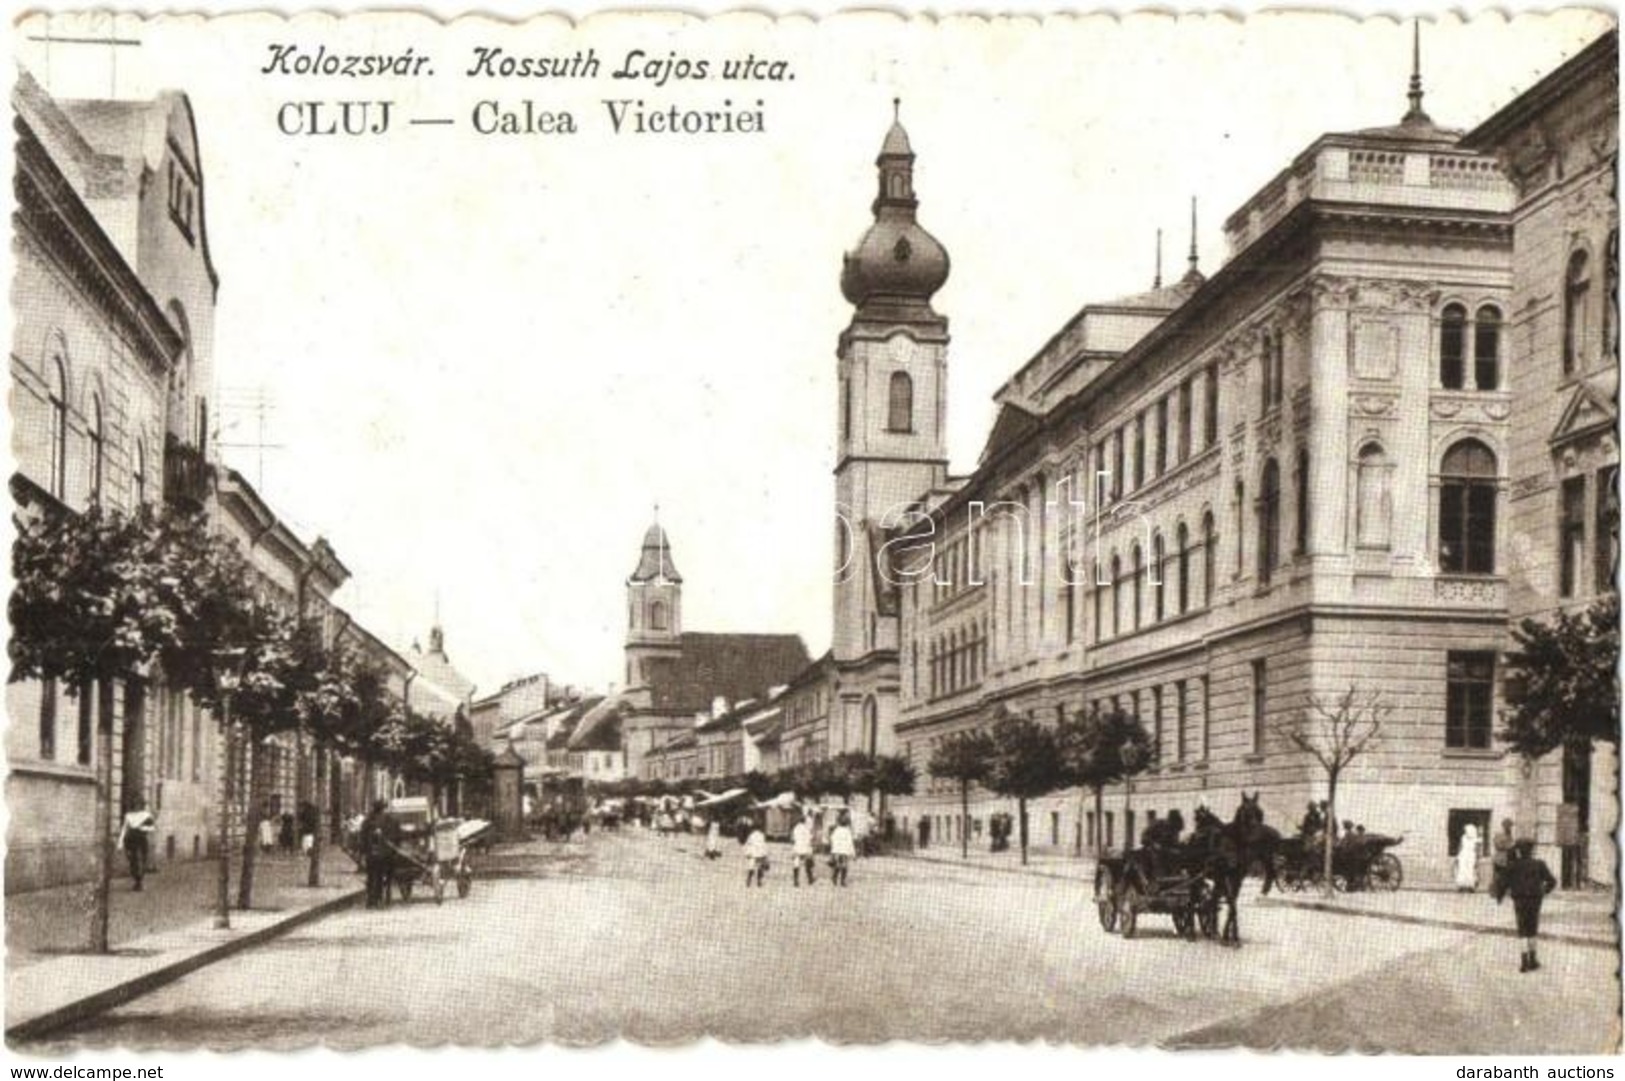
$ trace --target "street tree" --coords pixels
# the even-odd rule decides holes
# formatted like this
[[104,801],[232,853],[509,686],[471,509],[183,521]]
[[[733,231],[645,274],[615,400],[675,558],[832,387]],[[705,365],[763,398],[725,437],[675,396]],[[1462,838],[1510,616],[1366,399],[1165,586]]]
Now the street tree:
[[1054,791],[1062,782],[1053,734],[1035,721],[1012,713],[1000,705],[990,728],[994,749],[986,787],[997,794],[1017,801],[1019,838],[1022,864],[1028,863],[1028,801]]
[[932,776],[951,779],[959,783],[962,808],[961,826],[962,858],[968,859],[968,833],[963,824],[968,821],[968,796],[972,785],[986,782],[990,775],[996,750],[992,736],[982,728],[971,728],[950,734],[937,744],[928,763],[928,768]]
[[1352,683],[1347,690],[1330,700],[1310,693],[1305,707],[1276,721],[1271,727],[1278,736],[1295,749],[1307,754],[1319,764],[1327,779],[1327,821],[1324,833],[1323,874],[1324,889],[1330,894],[1333,881],[1334,824],[1337,820],[1337,789],[1340,778],[1348,767],[1379,744],[1384,723],[1392,709],[1384,701],[1380,691],[1362,691]]
[[1065,720],[1056,728],[1055,737],[1060,769],[1066,784],[1080,786],[1080,819],[1082,815],[1082,791],[1093,793],[1096,826],[1104,822],[1103,795],[1105,787],[1120,782],[1127,784],[1136,776],[1154,765],[1156,755],[1152,735],[1138,717],[1122,709],[1097,710]]
[[1560,612],[1550,623],[1526,618],[1512,631],[1516,649],[1508,657],[1508,699],[1511,707],[1504,716],[1504,728],[1497,734],[1518,753],[1533,760],[1565,745],[1582,752],[1598,741],[1619,745],[1620,705],[1619,665],[1620,659],[1620,608],[1618,595],[1610,592],[1581,613]]

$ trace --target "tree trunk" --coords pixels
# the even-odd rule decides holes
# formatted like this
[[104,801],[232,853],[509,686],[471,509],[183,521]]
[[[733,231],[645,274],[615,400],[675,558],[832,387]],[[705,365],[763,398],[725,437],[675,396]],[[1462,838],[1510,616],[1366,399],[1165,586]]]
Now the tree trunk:
[[329,755],[326,749],[318,745],[314,748],[315,762],[314,799],[310,801],[316,809],[309,863],[307,886],[316,887],[321,886],[321,859],[323,826],[327,818],[326,808],[329,786],[327,782],[328,762]]
[[261,740],[251,727],[248,731],[249,743],[248,763],[249,767],[248,798],[242,861],[239,883],[237,907],[245,911],[251,907],[259,828],[263,815],[263,798],[262,788],[265,771],[263,760],[264,748]]
[[95,743],[94,747],[96,787],[95,795],[96,837],[98,864],[94,882],[91,933],[91,948],[100,954],[109,952],[110,900],[115,854],[115,836],[112,828],[113,746],[113,720],[111,714],[111,693],[104,694],[104,681],[87,681],[80,689],[80,695],[95,695],[92,705],[96,712]]
[[1019,821],[1018,826],[1022,865],[1026,866],[1028,862],[1028,830],[1027,801],[1025,797],[1018,797],[1018,811]]
[[960,827],[962,846],[962,859],[968,859],[968,831],[966,827],[968,823],[968,795],[969,783],[968,779],[961,778],[962,802],[962,815]]
[[1337,807],[1336,798],[1338,771],[1332,770],[1328,775],[1327,819],[1324,834],[1323,887],[1324,894],[1329,897],[1333,892],[1334,839]]

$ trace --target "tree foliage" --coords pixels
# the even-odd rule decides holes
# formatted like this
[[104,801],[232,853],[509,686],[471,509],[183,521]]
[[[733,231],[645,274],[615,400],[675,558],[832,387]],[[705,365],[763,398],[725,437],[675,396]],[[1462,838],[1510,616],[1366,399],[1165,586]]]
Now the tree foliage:
[[1500,736],[1519,754],[1536,758],[1564,745],[1584,747],[1597,740],[1619,745],[1620,692],[1618,679],[1620,610],[1618,595],[1610,592],[1582,613],[1560,612],[1551,623],[1525,618],[1513,631],[1515,650],[1509,655],[1508,709]]

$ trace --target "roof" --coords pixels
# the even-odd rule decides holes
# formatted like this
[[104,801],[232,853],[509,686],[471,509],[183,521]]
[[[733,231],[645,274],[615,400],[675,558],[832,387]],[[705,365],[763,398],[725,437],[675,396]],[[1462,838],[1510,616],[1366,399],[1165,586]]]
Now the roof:
[[434,684],[456,700],[467,702],[471,697],[476,685],[456,669],[451,663],[447,655],[437,641],[432,641],[431,648],[425,651],[414,646],[407,656],[409,661],[417,671],[420,679]]
[[650,525],[643,539],[638,565],[630,577],[630,582],[662,581],[681,584],[682,580],[672,561],[670,543],[665,531],[657,522]]
[[621,749],[621,712],[622,702],[619,697],[607,697],[591,700],[593,704],[581,713],[568,742],[570,750],[612,751]]
[[769,688],[786,683],[809,663],[809,654],[799,634],[742,634],[686,632],[680,635],[677,655],[651,657],[645,662],[650,693],[650,712],[666,714],[709,713],[715,698],[722,697],[731,702],[764,695]]

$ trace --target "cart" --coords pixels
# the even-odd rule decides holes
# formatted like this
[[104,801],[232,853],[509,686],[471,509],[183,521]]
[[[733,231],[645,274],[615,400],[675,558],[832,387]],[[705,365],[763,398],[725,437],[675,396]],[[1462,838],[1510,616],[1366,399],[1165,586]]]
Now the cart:
[[436,819],[429,801],[421,796],[392,800],[388,812],[396,825],[397,840],[385,842],[392,852],[391,880],[403,900],[409,900],[415,887],[421,884],[432,893],[437,904],[443,902],[447,883],[455,882],[458,898],[466,898],[471,890],[474,871],[469,850],[482,842],[491,825],[484,820]]
[[1214,936],[1218,930],[1219,895],[1200,860],[1179,848],[1157,852],[1142,848],[1129,853],[1103,855],[1098,862],[1095,883],[1095,900],[1101,925],[1109,933],[1116,931],[1129,940],[1136,935],[1140,915],[1150,913],[1170,915],[1176,933],[1186,940]]

